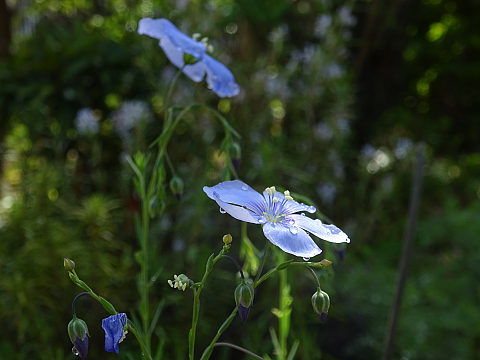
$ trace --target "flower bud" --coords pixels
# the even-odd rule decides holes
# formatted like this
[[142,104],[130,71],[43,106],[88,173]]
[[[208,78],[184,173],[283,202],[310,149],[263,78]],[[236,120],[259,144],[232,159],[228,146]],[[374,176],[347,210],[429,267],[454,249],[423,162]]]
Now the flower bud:
[[240,165],[241,155],[241,149],[240,145],[236,142],[232,142],[232,143],[230,146],[230,152],[232,165],[233,165],[236,171],[238,171]]
[[227,245],[231,243],[232,241],[232,235],[230,234],[225,235],[223,237],[223,241],[225,245]]
[[74,347],[74,348],[71,350],[83,360],[87,359],[88,347],[88,338],[89,334],[87,325],[83,320],[79,319],[74,315],[67,328],[68,329],[68,333]]
[[75,263],[71,260],[67,258],[64,258],[64,268],[68,271],[70,272],[74,270],[75,268]]
[[312,305],[315,312],[318,315],[322,322],[325,322],[328,312],[330,305],[330,301],[329,297],[327,293],[318,288],[317,292],[312,296]]
[[236,288],[235,293],[235,300],[238,307],[238,312],[241,319],[244,324],[246,323],[250,310],[252,304],[254,299],[254,290],[251,284],[245,282],[245,280],[242,280],[242,283]]
[[177,198],[179,200],[180,200],[183,194],[184,190],[184,184],[181,178],[175,175],[170,181],[170,188],[172,192]]

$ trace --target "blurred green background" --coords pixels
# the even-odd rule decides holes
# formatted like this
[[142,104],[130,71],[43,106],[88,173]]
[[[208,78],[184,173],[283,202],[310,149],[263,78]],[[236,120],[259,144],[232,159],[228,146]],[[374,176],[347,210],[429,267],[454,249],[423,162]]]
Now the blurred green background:
[[[389,311],[392,305],[411,186],[415,144],[426,143],[425,174],[416,236],[413,243],[393,359],[480,359],[480,266],[480,154],[479,141],[480,23],[476,20],[480,0],[380,0],[358,1],[314,0],[187,0],[169,1],[147,0],[0,0],[0,291],[0,359],[75,359],[65,327],[71,318],[70,303],[79,290],[70,281],[62,265],[63,257],[74,259],[81,278],[123,312],[133,313],[137,305],[135,277],[139,268],[133,257],[138,248],[132,219],[140,204],[131,184],[132,174],[123,155],[145,150],[163,127],[165,93],[176,72],[154,39],[135,33],[141,17],[168,18],[187,34],[199,33],[210,38],[215,57],[230,68],[242,90],[238,97],[221,100],[202,83],[197,84],[182,76],[173,95],[173,103],[203,102],[219,110],[242,136],[239,177],[259,191],[272,184],[309,197],[319,209],[348,234],[352,243],[343,249],[318,241],[332,267],[322,272],[322,283],[332,302],[327,322],[322,325],[311,309],[310,297],[317,289],[308,272],[289,268],[293,297],[289,345],[300,339],[297,359],[380,359]],[[231,233],[234,239],[231,255],[250,265],[255,260],[240,243],[241,223],[223,214],[201,189],[220,182],[226,158],[220,152],[222,129],[210,113],[193,112],[176,131],[168,149],[173,163],[186,188],[181,201],[172,194],[165,199],[165,212],[152,223],[153,262],[161,271],[151,295],[166,300],[155,334],[164,342],[164,359],[187,359],[187,339],[191,316],[191,295],[169,289],[167,280],[182,272],[198,282],[209,254],[220,251],[222,235]],[[259,288],[246,326],[237,317],[221,339],[273,357],[269,328],[278,324],[270,309],[278,307],[278,282],[274,277]],[[212,275],[202,296],[197,352],[203,350],[234,305],[235,267],[222,261]],[[120,355],[104,353],[101,319],[108,314],[91,299],[81,298],[76,313],[90,325],[90,359],[138,358],[138,347],[132,336],[122,343]],[[246,355],[227,348],[216,349],[212,359],[247,359]],[[254,246],[262,249],[264,240],[260,227],[248,226],[248,235]],[[95,122],[90,131],[83,126],[86,117]],[[144,121],[131,120],[140,114]]]

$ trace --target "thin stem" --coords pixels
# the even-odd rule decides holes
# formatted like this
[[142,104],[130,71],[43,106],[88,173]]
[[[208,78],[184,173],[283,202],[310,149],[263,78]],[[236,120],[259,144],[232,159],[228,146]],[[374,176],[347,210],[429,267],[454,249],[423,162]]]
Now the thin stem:
[[269,244],[269,240],[267,239],[266,239],[262,260],[260,265],[257,271],[256,277],[254,282],[253,287],[255,288],[257,282],[261,275],[265,262],[267,254]]
[[386,331],[382,356],[382,360],[389,360],[392,354],[395,335],[404,288],[406,280],[408,263],[409,259],[411,246],[415,235],[416,225],[420,203],[420,199],[423,179],[424,164],[425,160],[424,154],[425,144],[421,143],[417,146],[415,158],[415,164],[409,205],[407,226],[404,233],[403,240],[403,248],[398,268],[397,288],[395,294],[394,301],[389,318]]
[[75,318],[76,314],[75,309],[76,301],[81,297],[85,295],[90,295],[90,293],[88,292],[85,292],[78,294],[74,299],[72,302],[72,314]]
[[[165,109],[168,109],[168,105],[170,101],[173,90],[185,66],[185,65],[178,70],[171,84],[170,85],[165,101],[164,106]],[[167,121],[164,122],[164,129],[170,125],[169,123],[169,119],[167,117]]]
[[261,360],[265,360],[265,359],[253,353],[248,350],[236,345],[224,342],[218,342],[214,344],[214,347],[223,346],[230,347],[236,349],[254,357]]
[[213,259],[212,258],[214,254],[211,255],[207,262],[206,270],[202,279],[197,289],[194,289],[193,316],[192,314],[192,327],[189,334],[189,360],[194,360],[194,350],[195,346],[196,330],[198,322],[199,313],[200,305],[200,294],[205,284],[207,278],[212,269],[214,264],[219,260],[230,247],[229,245],[225,245],[218,255]]
[[127,320],[128,329],[129,329],[131,333],[133,333],[139,343],[142,350],[142,355],[148,359],[148,360],[152,360],[152,358],[148,349],[138,333],[133,323],[133,322],[128,319]]
[[243,281],[244,279],[244,275],[241,267],[237,261],[232,257],[228,255],[222,255],[222,257],[228,258],[233,261],[239,271],[242,278]]
[[307,266],[308,270],[310,270],[310,271],[313,275],[316,280],[316,281],[318,285],[319,290],[321,286],[320,287],[320,282],[317,275],[313,269],[311,267]]
[[289,329],[290,321],[290,317],[289,306],[291,302],[290,294],[290,288],[288,284],[287,277],[287,269],[281,271],[279,275],[280,279],[279,287],[280,305],[280,312],[281,316],[279,318],[279,335],[280,351],[277,357],[279,359],[285,359],[287,355],[287,341]]
[[166,150],[164,150],[163,155],[164,155],[171,172],[174,177],[176,175],[175,170]]
[[148,278],[149,256],[148,252],[149,248],[149,207],[149,200],[144,192],[142,195],[142,235],[143,239],[141,239],[142,253],[143,260],[141,266],[141,305],[140,312],[142,319],[142,323],[143,335],[145,339],[145,345],[148,350],[150,350],[150,337],[148,332],[149,324],[149,283]]
[[214,346],[218,339],[221,335],[228,327],[232,321],[234,317],[235,317],[239,307],[235,307],[231,314],[226,320],[220,327],[216,335],[209,346],[205,349],[200,360],[208,360],[210,357],[213,351]]

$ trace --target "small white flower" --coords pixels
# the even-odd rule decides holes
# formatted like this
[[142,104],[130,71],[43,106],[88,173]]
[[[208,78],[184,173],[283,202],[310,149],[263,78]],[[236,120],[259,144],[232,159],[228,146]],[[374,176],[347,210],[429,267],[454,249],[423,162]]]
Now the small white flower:
[[86,134],[97,134],[99,130],[99,118],[91,108],[83,108],[77,112],[75,120],[75,126],[79,134],[83,135]]

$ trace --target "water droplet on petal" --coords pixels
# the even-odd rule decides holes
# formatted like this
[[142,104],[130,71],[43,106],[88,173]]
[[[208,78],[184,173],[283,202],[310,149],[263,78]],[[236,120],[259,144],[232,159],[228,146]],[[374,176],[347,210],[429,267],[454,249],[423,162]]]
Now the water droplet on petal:
[[289,225],[294,225],[295,224],[295,220],[291,219],[288,219],[287,222]]
[[308,257],[303,257],[304,262],[305,261],[309,261],[311,259]]
[[305,213],[301,213],[302,216],[306,216]]
[[76,348],[74,346],[72,349],[72,353],[77,356],[79,355],[79,354]]
[[227,212],[222,208],[219,209],[220,213],[224,214]]
[[316,208],[313,206],[308,206],[307,208],[307,212],[308,211],[312,213],[316,211]]
[[298,231],[296,227],[290,227],[289,230],[292,234],[297,234]]
[[259,223],[261,224],[266,223],[266,219],[264,218],[260,218],[259,220],[258,218],[258,223]]
[[246,190],[244,191],[248,190],[248,186],[245,184],[243,185],[242,186],[242,190]]

